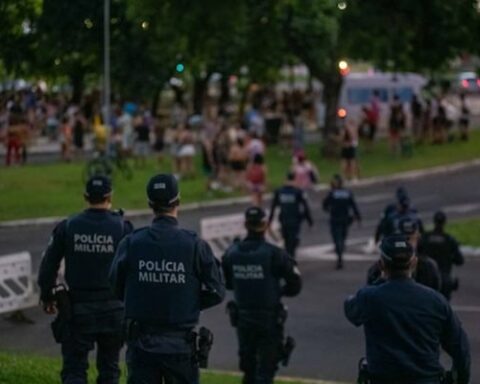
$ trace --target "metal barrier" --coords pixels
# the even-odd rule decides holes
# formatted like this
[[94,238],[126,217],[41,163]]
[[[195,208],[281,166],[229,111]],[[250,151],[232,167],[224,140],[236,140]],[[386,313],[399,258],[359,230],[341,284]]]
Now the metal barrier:
[[16,311],[38,305],[39,298],[35,290],[32,275],[32,266],[30,253],[26,252],[13,254],[0,257],[0,313],[4,313]]
[[[230,215],[226,215],[206,218],[201,220],[200,225],[201,238],[208,242],[214,252],[215,256],[220,257],[236,239],[240,239],[246,236],[246,230],[244,226],[244,214],[234,214]],[[281,246],[282,244],[280,232],[280,226],[278,220],[273,220],[271,228],[271,233],[267,235],[267,240],[272,243]]]

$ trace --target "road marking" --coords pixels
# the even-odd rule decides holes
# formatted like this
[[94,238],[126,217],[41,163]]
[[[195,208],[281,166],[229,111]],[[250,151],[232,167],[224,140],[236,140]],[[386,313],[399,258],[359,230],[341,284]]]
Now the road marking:
[[474,313],[480,313],[480,306],[452,306],[453,310],[457,312]]
[[480,204],[465,204],[461,205],[457,205],[444,207],[443,210],[447,213],[467,213],[473,211],[474,211],[480,208]]
[[375,203],[381,201],[393,200],[394,197],[393,197],[391,193],[385,193],[381,194],[375,194],[364,196],[360,196],[356,199],[358,203],[367,204],[371,203]]

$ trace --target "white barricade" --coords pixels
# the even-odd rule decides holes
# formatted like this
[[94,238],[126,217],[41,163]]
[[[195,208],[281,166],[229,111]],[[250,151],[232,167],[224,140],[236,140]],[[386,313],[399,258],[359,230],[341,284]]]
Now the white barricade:
[[[234,241],[236,239],[241,239],[246,236],[246,230],[244,224],[244,214],[233,214],[231,215],[226,215],[206,218],[201,220],[200,224],[201,236],[211,246],[214,253],[217,257],[221,257],[223,254]],[[267,240],[279,246],[282,246],[279,221],[275,220],[272,223],[271,230],[272,234],[267,234]]]
[[31,307],[37,305],[39,299],[34,287],[32,276],[31,254],[27,252],[22,252],[15,254],[0,256],[0,313],[4,313],[11,312]]

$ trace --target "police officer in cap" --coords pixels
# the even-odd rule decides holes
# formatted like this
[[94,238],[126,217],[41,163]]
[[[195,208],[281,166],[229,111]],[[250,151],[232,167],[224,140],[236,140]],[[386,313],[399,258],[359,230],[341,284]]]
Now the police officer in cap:
[[378,244],[383,234],[382,233],[383,230],[389,217],[396,212],[400,201],[407,197],[408,199],[408,191],[402,186],[397,188],[395,195],[395,202],[389,203],[385,208],[381,216],[381,218],[377,226],[374,238],[376,244]]
[[356,203],[352,192],[343,186],[343,181],[340,175],[337,174],[333,176],[331,183],[331,190],[324,200],[323,203],[323,209],[330,214],[330,230],[334,243],[337,256],[337,262],[336,269],[343,269],[343,254],[345,249],[345,245],[349,227],[354,220],[361,222],[361,216]]
[[[417,265],[413,276],[416,282],[423,285],[431,288],[437,291],[440,291],[442,280],[440,272],[436,262],[425,254],[417,252]],[[418,227],[418,222],[408,217],[403,217],[399,223],[399,232],[407,237],[410,245],[416,250],[418,249],[418,244],[420,235]],[[381,260],[373,265],[368,271],[367,284],[380,284],[386,280],[382,276]]]
[[[55,228],[41,263],[38,279],[44,311],[49,314],[58,314],[52,326],[55,338],[61,345],[63,360],[61,376],[63,384],[87,384],[88,354],[97,344],[97,367],[99,374],[97,382],[107,384],[118,383],[120,372],[118,365],[119,354],[122,344],[122,329],[123,305],[112,293],[108,279],[108,274],[117,246],[123,237],[132,231],[132,225],[122,217],[121,213],[111,211],[112,186],[110,180],[103,176],[94,176],[87,182],[84,196],[89,209],[60,222]],[[65,279],[69,292],[62,286],[56,287],[58,270],[63,259],[65,263]]]
[[395,235],[386,238],[381,242],[382,268],[387,280],[384,284],[366,287],[347,299],[344,306],[346,318],[357,327],[363,325],[365,333],[369,384],[441,384],[444,371],[439,360],[441,347],[452,359],[457,384],[468,384],[470,376],[470,352],[467,337],[458,319],[446,299],[439,293],[415,282],[412,277],[417,261],[413,247],[404,235]]
[[121,242],[110,271],[110,281],[118,297],[124,300],[126,323],[128,379],[129,384],[155,384],[170,380],[180,384],[189,384],[198,383],[199,375],[193,329],[199,321],[200,311],[219,304],[224,298],[225,291],[219,264],[215,258],[209,245],[192,232],[178,227],[177,215],[180,198],[177,181],[172,174],[160,174],[151,178],[147,186],[147,193],[149,204],[155,215],[152,225],[135,231]]
[[234,291],[234,302],[229,303],[228,308],[230,312],[232,325],[236,327],[239,344],[240,368],[244,372],[243,384],[273,383],[275,373],[281,360],[288,360],[289,349],[294,346],[290,343],[284,344],[284,323],[286,319],[286,312],[281,302],[283,296],[289,297],[298,295],[301,289],[301,278],[295,262],[285,251],[265,241],[265,233],[268,226],[265,213],[260,207],[250,207],[245,214],[245,225],[248,233],[245,239],[232,245],[223,257],[222,264],[227,288]]
[[272,203],[268,222],[270,227],[273,220],[277,206],[280,207],[280,212],[279,219],[281,226],[282,236],[284,240],[285,249],[290,256],[295,257],[295,253],[299,243],[299,238],[301,227],[303,220],[307,221],[311,228],[313,225],[313,221],[306,195],[303,191],[295,186],[294,182],[295,176],[292,172],[288,172],[286,184],[275,191]]
[[410,198],[406,195],[400,195],[398,201],[397,210],[389,215],[385,220],[380,223],[381,227],[377,231],[376,240],[380,240],[380,238],[389,236],[401,233],[400,226],[400,222],[405,219],[408,219],[415,222],[421,235],[424,233],[424,228],[423,223],[421,219],[418,214],[418,211],[411,206]]
[[420,240],[419,251],[436,261],[440,270],[442,280],[441,293],[450,301],[452,291],[456,290],[458,286],[458,281],[452,277],[452,269],[453,265],[459,266],[464,264],[464,258],[460,250],[459,244],[455,238],[445,232],[446,215],[440,211],[435,213],[433,218],[434,224],[434,229],[424,234]]

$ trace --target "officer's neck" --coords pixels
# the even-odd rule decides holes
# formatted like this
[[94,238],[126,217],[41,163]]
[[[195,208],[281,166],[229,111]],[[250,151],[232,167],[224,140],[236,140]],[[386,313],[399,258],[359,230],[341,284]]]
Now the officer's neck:
[[260,232],[256,231],[249,231],[248,230],[246,239],[264,239],[265,237],[265,232],[261,231]]
[[111,208],[111,203],[109,202],[105,202],[101,203],[95,204],[90,204],[88,205],[88,209],[93,210],[110,210]]

